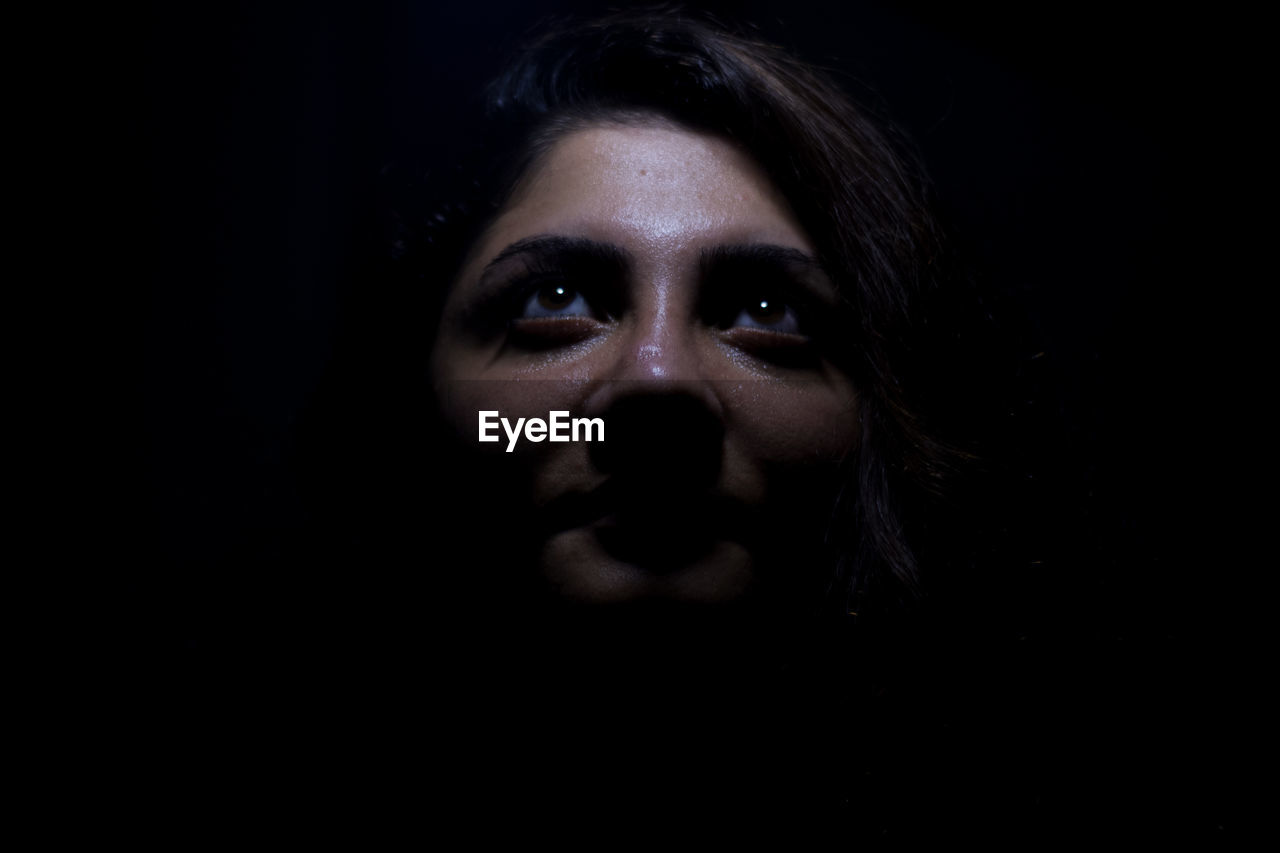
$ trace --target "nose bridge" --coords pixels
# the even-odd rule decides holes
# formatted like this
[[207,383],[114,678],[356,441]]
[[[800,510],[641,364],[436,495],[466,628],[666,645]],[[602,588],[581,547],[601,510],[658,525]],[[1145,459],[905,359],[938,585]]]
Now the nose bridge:
[[720,408],[703,360],[690,290],[678,281],[655,278],[637,292],[629,315],[623,325],[609,369],[596,376],[604,381],[598,390],[593,408],[606,408],[624,397],[652,398],[676,396],[692,398],[704,408],[718,414]]
[[682,308],[671,287],[658,285],[652,288],[645,298],[638,300],[620,357],[618,368],[618,378],[627,380],[662,383],[695,381],[699,378],[698,361],[689,323],[684,321]]
[[672,500],[671,490],[691,494],[712,486],[720,470],[726,415],[704,362],[704,347],[689,291],[658,286],[637,299],[622,332],[612,369],[591,397],[589,410],[605,419],[609,435],[608,440],[587,449],[594,466],[623,487],[627,500],[645,500],[646,495]]

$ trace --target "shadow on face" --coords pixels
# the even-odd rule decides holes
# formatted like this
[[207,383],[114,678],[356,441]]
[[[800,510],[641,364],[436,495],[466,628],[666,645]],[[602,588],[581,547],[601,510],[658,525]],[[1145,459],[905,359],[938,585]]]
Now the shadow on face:
[[[651,121],[590,124],[564,134],[526,173],[510,200],[473,247],[447,298],[429,368],[437,399],[462,453],[482,478],[494,537],[528,555],[546,587],[572,602],[741,602],[809,569],[819,550],[836,466],[856,446],[858,407],[852,381],[825,356],[838,293],[788,204],[752,159],[729,141],[655,118]],[[519,428],[553,413],[602,423],[603,440],[552,441]],[[482,413],[487,413],[497,441],[480,442]]]

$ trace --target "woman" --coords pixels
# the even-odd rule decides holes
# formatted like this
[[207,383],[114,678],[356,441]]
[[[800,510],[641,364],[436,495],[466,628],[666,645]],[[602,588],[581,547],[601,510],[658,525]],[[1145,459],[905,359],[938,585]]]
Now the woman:
[[[920,578],[908,508],[936,488],[955,457],[927,432],[907,379],[920,355],[917,327],[940,274],[942,251],[919,172],[897,144],[824,77],[778,50],[691,19],[622,16],[543,37],[520,56],[489,91],[489,108],[484,151],[462,172],[471,186],[435,188],[438,196],[467,196],[444,213],[402,220],[400,266],[438,301],[438,330],[428,357],[430,382],[455,442],[464,450],[463,482],[483,482],[483,501],[506,506],[523,529],[503,544],[524,547],[543,580],[563,598],[594,602],[782,600],[811,607],[824,598],[845,615],[895,607],[915,594]],[[479,412],[498,411],[512,423],[561,411],[605,422],[605,443],[477,442]]]
[[[364,396],[344,405],[346,420],[368,430],[336,440],[360,459],[349,479],[325,478],[361,522],[361,567],[391,566],[396,589],[420,583],[419,594],[399,595],[404,625],[427,625],[435,644],[431,682],[467,699],[457,718],[486,756],[515,750],[528,768],[594,761],[593,744],[609,743],[610,759],[583,776],[620,785],[619,768],[647,768],[627,777],[639,790],[658,772],[668,793],[691,755],[716,754],[718,797],[828,805],[850,792],[839,733],[875,723],[876,706],[845,701],[881,684],[905,653],[903,624],[931,567],[924,539],[957,547],[930,506],[965,455],[937,437],[922,400],[949,406],[957,364],[938,349],[957,292],[921,173],[901,144],[820,73],[774,48],[700,20],[640,13],[544,34],[490,87],[484,121],[450,129],[471,148],[460,167],[398,181],[392,289],[375,293],[353,386]],[[551,441],[519,426],[557,414],[602,423],[603,440]],[[895,797],[879,779],[859,797]],[[650,763],[650,749],[670,759],[664,771]],[[764,768],[785,768],[759,789]],[[839,712],[840,726],[811,724]],[[851,653],[849,633],[866,641]]]

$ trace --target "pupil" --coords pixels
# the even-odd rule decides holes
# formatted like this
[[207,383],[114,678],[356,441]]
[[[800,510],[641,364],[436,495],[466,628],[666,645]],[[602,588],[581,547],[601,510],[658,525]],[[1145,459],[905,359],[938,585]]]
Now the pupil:
[[540,301],[545,308],[561,308],[568,304],[572,301],[573,293],[570,289],[563,285],[553,285],[543,289],[540,294]]
[[751,306],[749,310],[753,317],[759,320],[775,320],[780,319],[782,312],[780,308],[772,304],[769,299],[760,299]]

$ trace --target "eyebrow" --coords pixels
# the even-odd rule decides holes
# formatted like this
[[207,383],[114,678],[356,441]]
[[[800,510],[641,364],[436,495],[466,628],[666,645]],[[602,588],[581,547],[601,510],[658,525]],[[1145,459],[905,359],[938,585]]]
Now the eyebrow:
[[747,261],[758,262],[774,265],[799,265],[814,268],[819,271],[824,271],[821,264],[813,255],[798,249],[770,244],[744,244],[740,245],[722,245],[702,250],[702,264],[709,266],[725,261]]
[[800,249],[772,244],[743,244],[739,245],[722,245],[703,250],[700,259],[703,276],[709,277],[718,270],[745,266],[750,270],[794,274],[797,270],[817,275],[806,276],[805,280],[822,294],[833,298],[837,293],[825,267],[816,257]]
[[623,272],[630,266],[631,258],[628,252],[617,246],[584,238],[567,237],[554,235],[538,235],[519,240],[502,249],[482,270],[479,279],[482,283],[495,268],[514,257],[529,256],[536,258],[547,258],[572,259],[619,272]]

